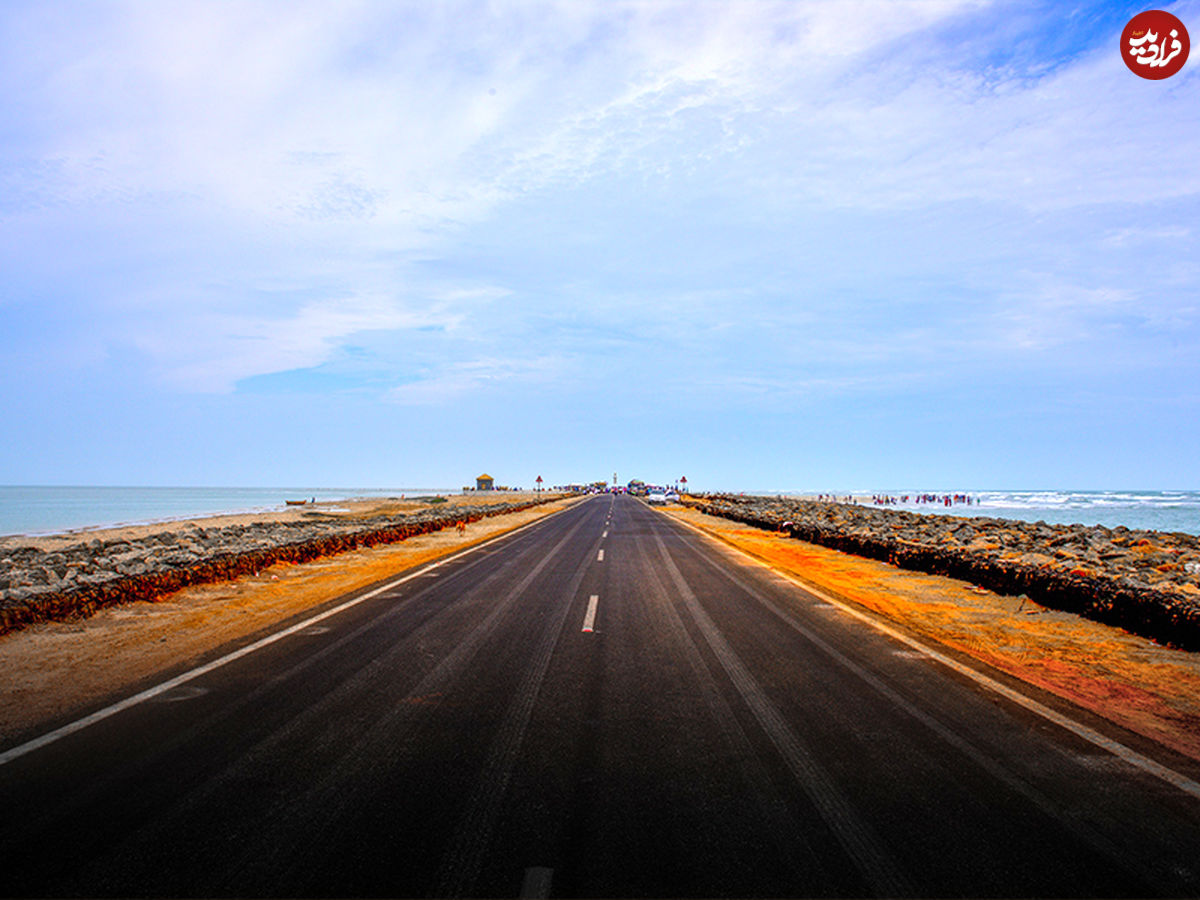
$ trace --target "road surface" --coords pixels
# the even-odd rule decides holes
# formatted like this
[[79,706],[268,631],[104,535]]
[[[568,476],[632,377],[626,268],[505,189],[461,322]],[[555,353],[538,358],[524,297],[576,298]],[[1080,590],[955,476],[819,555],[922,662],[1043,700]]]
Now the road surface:
[[[1136,896],[1200,894],[1200,807],[1195,766],[1142,745],[1178,777],[1146,770],[734,553],[631,498],[599,496],[373,592],[337,602],[317,622],[300,622],[252,652],[173,681],[144,700],[46,741],[0,754],[0,882],[8,896]],[[1057,712],[1128,744],[1134,740],[1057,703]]]

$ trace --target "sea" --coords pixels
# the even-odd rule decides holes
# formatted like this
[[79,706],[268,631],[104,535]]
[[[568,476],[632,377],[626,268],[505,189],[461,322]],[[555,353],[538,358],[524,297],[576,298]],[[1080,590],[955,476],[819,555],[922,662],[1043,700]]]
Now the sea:
[[[873,496],[893,498],[896,502],[887,504],[885,508],[906,510],[920,513],[959,516],[983,516],[1053,524],[1101,525],[1111,528],[1122,526],[1132,529],[1200,535],[1200,491],[1177,490],[1165,491],[974,490],[921,490],[864,491],[846,492],[863,505],[872,505]],[[941,503],[916,503],[915,498],[921,495],[970,497],[970,504],[960,501],[947,506]],[[909,502],[900,502],[907,494]]]
[[448,489],[426,488],[225,487],[33,486],[0,486],[0,536],[19,534],[37,535],[121,525],[141,524],[231,513],[261,512],[285,509],[287,500],[337,501],[356,498],[429,496],[450,493]]
[[[24,486],[0,486],[0,535],[49,534],[127,524],[138,524],[231,513],[283,510],[287,499],[335,501],[357,498],[426,496],[458,492],[444,488],[208,487]],[[919,489],[880,491],[846,491],[866,506],[874,496],[895,498],[886,508],[959,516],[985,516],[1055,524],[1099,525],[1200,535],[1200,491],[935,490]],[[914,498],[921,495],[971,497],[971,504],[915,503]],[[907,494],[909,502],[899,502]]]

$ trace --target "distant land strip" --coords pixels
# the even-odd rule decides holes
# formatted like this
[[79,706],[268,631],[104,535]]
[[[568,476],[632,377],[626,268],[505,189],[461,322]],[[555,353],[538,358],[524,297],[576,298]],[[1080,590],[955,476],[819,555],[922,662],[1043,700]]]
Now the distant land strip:
[[963,517],[918,513],[844,503],[753,496],[713,494],[684,498],[685,503],[705,513],[764,529],[786,533],[799,540],[896,565],[901,568],[965,580],[1004,595],[1024,595],[1040,605],[1082,615],[1180,649],[1200,651],[1200,538],[1191,534],[1076,525],[1054,525],[988,517]]
[[6,549],[0,562],[0,636],[38,623],[89,616],[101,608],[136,601],[150,601],[188,586],[225,581],[261,571],[276,563],[302,563],[361,548],[387,544],[494,516],[515,513],[561,499],[561,494],[548,494],[537,499],[474,505],[462,504],[422,512],[370,519],[288,522],[259,522],[247,525],[192,527],[182,531],[166,530],[137,539],[85,540],[59,550],[40,550],[31,546]]

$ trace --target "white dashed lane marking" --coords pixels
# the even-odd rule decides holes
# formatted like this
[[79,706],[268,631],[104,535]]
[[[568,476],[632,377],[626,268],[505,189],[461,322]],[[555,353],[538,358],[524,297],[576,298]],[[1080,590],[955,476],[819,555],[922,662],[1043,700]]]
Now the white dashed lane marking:
[[598,603],[599,595],[590,595],[588,605],[583,623],[582,632],[587,633],[593,632]]

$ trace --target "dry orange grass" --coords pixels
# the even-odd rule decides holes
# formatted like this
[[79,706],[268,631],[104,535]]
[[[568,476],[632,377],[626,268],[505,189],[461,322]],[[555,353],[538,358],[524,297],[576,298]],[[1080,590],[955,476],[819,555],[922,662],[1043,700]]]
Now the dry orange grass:
[[867,609],[929,639],[968,654],[996,668],[1082,706],[1126,728],[1200,760],[1200,659],[1198,654],[1168,649],[1136,635],[1071,614],[1043,608],[1028,600],[998,595],[958,580],[908,571],[674,506],[667,513],[692,524],[807,584]]

